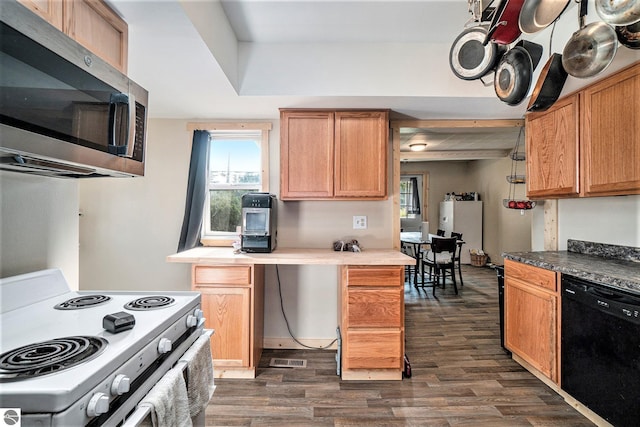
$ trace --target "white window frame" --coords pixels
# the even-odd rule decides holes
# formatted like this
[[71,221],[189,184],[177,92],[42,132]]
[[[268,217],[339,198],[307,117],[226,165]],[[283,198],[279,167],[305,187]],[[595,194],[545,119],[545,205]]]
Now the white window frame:
[[[198,130],[205,130],[219,135],[223,135],[228,132],[229,136],[240,139],[245,139],[249,136],[255,136],[258,131],[260,138],[259,140],[261,153],[261,183],[259,191],[264,192],[269,192],[269,132],[272,127],[272,123],[268,122],[209,122],[205,123],[190,123],[187,129],[191,131]],[[201,243],[205,246],[231,246],[233,242],[238,239],[238,234],[235,232],[224,233],[220,232],[213,234],[207,233],[210,228],[209,174],[209,167],[207,167],[207,180],[206,197],[204,209],[203,224],[201,230]],[[229,189],[248,189],[255,188],[253,185],[232,185]]]

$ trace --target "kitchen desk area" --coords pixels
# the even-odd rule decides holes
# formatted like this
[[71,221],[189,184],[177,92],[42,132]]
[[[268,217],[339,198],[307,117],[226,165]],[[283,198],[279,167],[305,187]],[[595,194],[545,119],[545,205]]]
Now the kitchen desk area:
[[198,247],[166,257],[168,262],[192,264],[192,289],[202,293],[202,303],[207,328],[216,329],[211,341],[216,378],[255,378],[263,347],[264,295],[265,265],[318,265],[335,266],[338,279],[338,325],[341,337],[340,363],[342,380],[401,380],[404,360],[404,267],[415,263],[415,259],[394,249],[368,249],[361,252],[344,252],[327,249],[279,248],[271,253],[234,253],[232,248],[210,247]]

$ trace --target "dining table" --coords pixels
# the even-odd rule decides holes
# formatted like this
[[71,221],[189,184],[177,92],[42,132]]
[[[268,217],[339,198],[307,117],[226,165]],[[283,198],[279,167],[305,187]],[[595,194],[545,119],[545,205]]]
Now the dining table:
[[[424,275],[423,268],[421,263],[423,250],[423,245],[430,245],[432,238],[441,238],[441,236],[429,233],[425,237],[421,231],[416,231],[412,232],[401,232],[400,235],[401,244],[407,244],[412,245],[412,255],[416,260],[416,265],[414,269],[414,285],[417,284],[418,273],[422,278],[422,284],[424,284]],[[459,249],[465,243],[464,240],[457,240],[456,243]]]

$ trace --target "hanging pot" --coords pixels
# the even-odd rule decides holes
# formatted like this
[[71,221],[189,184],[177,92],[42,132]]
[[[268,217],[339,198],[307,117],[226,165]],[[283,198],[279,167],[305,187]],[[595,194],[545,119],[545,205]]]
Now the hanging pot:
[[634,49],[640,49],[640,21],[639,21],[632,24],[623,26],[616,26],[615,31],[618,39],[620,43],[629,48]]
[[461,79],[466,80],[474,80],[482,77],[493,71],[500,57],[505,52],[506,48],[494,43],[483,44],[487,34],[487,30],[485,26],[474,26],[463,31],[455,40],[451,46],[449,58],[450,66],[454,74]]
[[554,52],[548,60],[542,69],[533,91],[528,106],[526,110],[531,112],[544,111],[551,107],[557,100],[562,90],[568,74],[564,69],[562,65],[562,55]]
[[609,25],[600,21],[584,25],[584,18],[587,13],[587,0],[581,0],[579,11],[579,21],[580,29],[574,33],[565,46],[562,58],[562,63],[567,73],[575,77],[582,78],[592,77],[607,68],[613,59],[617,49],[617,38],[614,29]]
[[520,13],[518,22],[521,32],[529,34],[535,33],[545,28],[554,22],[563,12],[571,0],[524,0]]
[[524,0],[501,0],[495,11],[485,41],[486,45],[490,40],[500,44],[508,45],[517,39],[521,33],[518,23],[518,19]]
[[495,92],[498,98],[509,105],[515,106],[522,102],[526,95],[530,87],[534,68],[537,66],[542,52],[542,46],[531,42],[520,41],[516,46],[505,53],[502,57],[496,69],[494,77],[494,86]]
[[630,25],[640,20],[640,2],[637,0],[595,0],[595,7],[599,16],[607,23],[618,26]]

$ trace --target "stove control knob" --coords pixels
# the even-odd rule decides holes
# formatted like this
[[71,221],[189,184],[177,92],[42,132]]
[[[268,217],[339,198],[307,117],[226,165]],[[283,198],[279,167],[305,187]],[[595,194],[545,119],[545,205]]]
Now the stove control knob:
[[161,338],[158,344],[158,351],[160,354],[164,354],[170,352],[172,349],[172,343],[170,339],[166,338]]
[[99,392],[93,395],[90,400],[87,406],[87,414],[89,417],[93,417],[109,412],[109,397],[105,393]]
[[202,318],[203,316],[203,310],[199,309],[195,309],[193,313],[193,314],[198,320]]
[[123,374],[118,374],[114,379],[111,385],[111,394],[114,396],[122,395],[126,393],[130,390],[130,378]]
[[188,315],[186,319],[186,323],[188,328],[194,327],[198,325],[198,319],[196,316],[192,315]]

